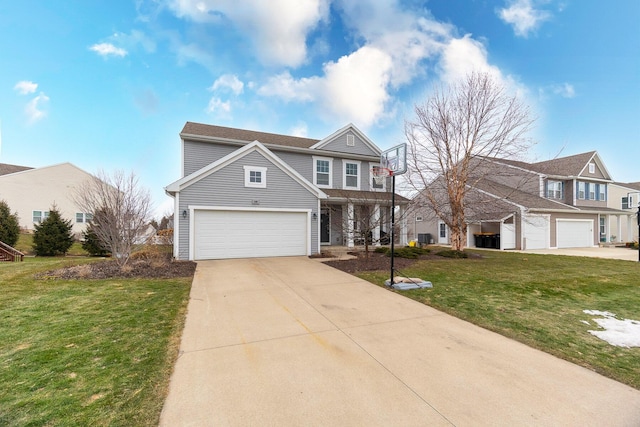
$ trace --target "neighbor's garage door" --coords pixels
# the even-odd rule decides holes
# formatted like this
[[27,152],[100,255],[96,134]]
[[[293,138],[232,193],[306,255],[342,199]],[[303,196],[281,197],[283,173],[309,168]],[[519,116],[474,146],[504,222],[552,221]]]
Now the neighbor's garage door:
[[594,246],[594,235],[593,228],[594,224],[593,220],[557,220],[557,247],[560,248],[585,247],[590,247]]
[[196,210],[194,216],[194,260],[257,257],[290,256],[307,255],[308,241],[307,212],[208,210]]
[[531,214],[524,217],[523,223],[524,235],[524,249],[528,250],[535,249],[547,249],[549,246],[549,216],[545,215],[537,215]]

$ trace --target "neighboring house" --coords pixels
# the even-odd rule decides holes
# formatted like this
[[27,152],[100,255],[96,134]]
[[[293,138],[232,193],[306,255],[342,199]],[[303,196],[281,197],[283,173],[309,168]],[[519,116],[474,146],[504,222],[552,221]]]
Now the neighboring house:
[[[576,155],[535,163],[530,163],[494,158],[477,158],[476,179],[470,179],[473,185],[465,202],[465,213],[467,225],[467,247],[474,247],[487,242],[482,236],[491,236],[490,246],[502,249],[535,249],[581,247],[592,247],[612,240],[619,241],[626,239],[620,231],[620,227],[612,229],[611,224],[629,224],[633,213],[622,209],[619,196],[611,194],[613,180],[597,152],[593,151]],[[445,223],[437,218],[421,203],[420,194],[414,200],[414,208],[408,220],[409,225],[413,225],[412,236],[429,233],[435,243],[449,243],[449,230]]]
[[611,235],[611,240],[617,242],[625,242],[638,241],[638,230],[637,215],[640,204],[640,182],[632,183],[618,183],[616,182],[609,185],[609,193],[608,206],[615,209],[621,209],[629,213],[626,219],[622,217],[611,217],[607,225]]
[[73,225],[72,231],[77,235],[84,231],[91,215],[80,211],[72,199],[73,190],[83,182],[92,178],[90,174],[70,163],[64,163],[40,168],[31,168],[4,164],[0,164],[0,200],[5,200],[12,212],[17,212],[19,217],[19,223],[22,230],[30,232],[34,231],[34,225],[47,218],[51,207],[55,204],[60,212],[63,219],[71,220]]
[[[182,178],[166,187],[166,193],[175,198],[174,251],[176,258],[193,260],[250,257],[309,255],[320,253],[321,245],[343,245],[352,247],[366,238],[377,245],[390,231],[391,194],[387,184],[376,185],[370,171],[379,165],[381,150],[357,128],[350,124],[321,140],[274,134],[187,122],[181,133]],[[364,216],[378,220],[368,236],[360,236]],[[406,206],[407,199],[396,196],[397,204]],[[406,232],[398,240],[406,243]]]

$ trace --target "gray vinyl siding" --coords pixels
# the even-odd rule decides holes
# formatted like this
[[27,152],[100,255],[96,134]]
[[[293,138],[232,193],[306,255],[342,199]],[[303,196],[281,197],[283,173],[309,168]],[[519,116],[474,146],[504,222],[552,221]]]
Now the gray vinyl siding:
[[313,172],[313,159],[311,155],[296,153],[272,150],[274,154],[282,160],[311,183],[315,182],[314,181]]
[[[321,147],[322,150],[333,151],[342,153],[363,155],[379,157],[379,153],[372,150],[357,134],[353,133],[348,132],[339,136],[325,145]],[[347,146],[347,134],[354,134],[355,146]]]
[[[299,209],[310,209],[318,214],[318,198],[264,157],[259,152],[253,152],[239,159],[233,163],[194,183],[180,192],[178,216],[180,222],[179,229],[179,259],[188,259],[189,237],[189,218],[183,220],[181,214],[183,210],[188,210],[190,206],[217,206],[260,208]],[[266,178],[267,188],[245,188],[244,183],[244,166],[267,167]],[[316,253],[318,246],[318,229],[317,220],[311,222],[311,247],[312,253]],[[251,201],[259,201],[259,205],[254,205]]]
[[235,146],[218,144],[206,142],[184,140],[184,176],[187,176],[194,172],[199,170],[204,167],[237,150],[239,147]]

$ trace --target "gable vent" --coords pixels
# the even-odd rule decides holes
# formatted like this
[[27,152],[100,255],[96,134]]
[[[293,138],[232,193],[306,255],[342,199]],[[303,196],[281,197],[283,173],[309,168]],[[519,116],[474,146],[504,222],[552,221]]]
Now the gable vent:
[[347,134],[347,146],[355,146],[355,139],[353,134]]

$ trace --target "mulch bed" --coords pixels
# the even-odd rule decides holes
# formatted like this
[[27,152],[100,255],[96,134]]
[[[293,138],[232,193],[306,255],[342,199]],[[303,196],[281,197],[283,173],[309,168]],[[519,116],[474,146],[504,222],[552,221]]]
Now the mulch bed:
[[[390,270],[390,257],[383,253],[369,252],[368,256],[362,252],[353,252],[349,254],[356,256],[358,258],[347,260],[334,260],[323,262],[326,264],[333,267],[351,274],[363,271],[379,271]],[[433,252],[430,253],[421,255],[416,259],[402,258],[398,256],[394,257],[394,268],[397,272],[409,267],[418,261],[425,260],[441,261],[449,258],[440,256]],[[468,259],[477,259],[483,256],[471,252]]]
[[36,275],[37,278],[46,279],[99,279],[122,278],[156,278],[160,279],[186,277],[192,277],[195,271],[196,263],[191,261],[178,261],[153,259],[151,260],[130,260],[124,267],[120,268],[114,260],[108,260],[49,271]]
[[[379,271],[390,270],[390,257],[380,253],[370,252],[367,257],[365,253],[360,252],[356,253],[350,253],[358,258],[347,260],[335,260],[323,262],[326,264],[333,267],[351,274],[361,271]],[[400,269],[405,268],[410,266],[419,260],[434,258],[433,254],[422,255],[417,259],[411,259],[394,257],[394,269]]]

